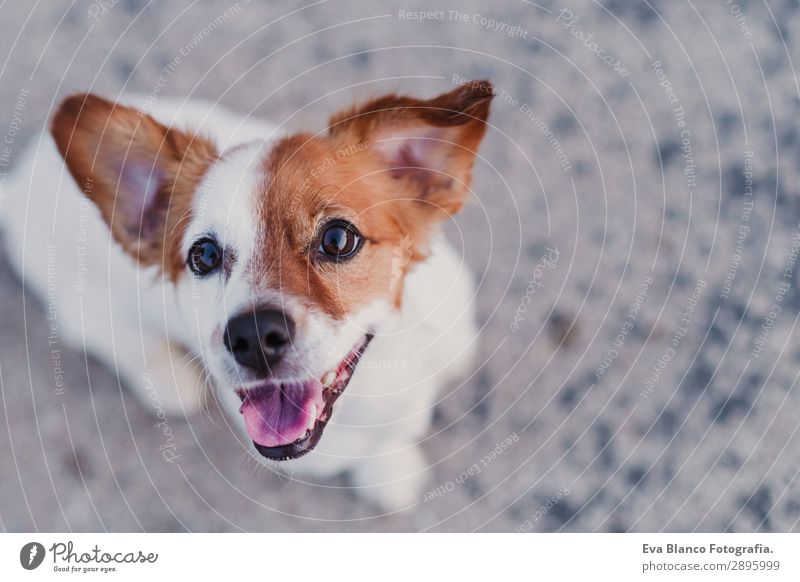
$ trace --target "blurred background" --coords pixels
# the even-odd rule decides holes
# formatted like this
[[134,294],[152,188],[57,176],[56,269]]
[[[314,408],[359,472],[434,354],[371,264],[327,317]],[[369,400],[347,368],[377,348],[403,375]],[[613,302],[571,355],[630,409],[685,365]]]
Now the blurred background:
[[246,458],[219,411],[187,420],[170,419],[179,458],[165,463],[154,418],[98,361],[66,348],[54,370],[45,309],[0,262],[0,526],[3,530],[248,531],[726,531],[797,530],[800,517],[800,391],[798,387],[800,291],[795,262],[800,245],[800,87],[795,68],[800,60],[800,17],[796,1],[655,2],[650,1],[366,2],[332,0],[303,3],[83,0],[72,2],[0,2],[0,213],[7,173],[63,95],[89,90],[113,99],[124,92],[200,97],[298,128],[319,130],[331,112],[360,98],[395,90],[428,97],[450,89],[463,79],[490,78],[498,92],[475,171],[476,198],[448,229],[478,280],[481,355],[474,376],[445,395],[424,448],[431,465],[428,484],[416,507],[389,516],[358,500],[344,478],[312,485],[273,475]]

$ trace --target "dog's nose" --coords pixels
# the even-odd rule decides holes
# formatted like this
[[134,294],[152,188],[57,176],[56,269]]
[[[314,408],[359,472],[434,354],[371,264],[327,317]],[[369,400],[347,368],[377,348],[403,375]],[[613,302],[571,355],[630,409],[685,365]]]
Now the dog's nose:
[[224,341],[225,345],[238,364],[255,371],[264,377],[269,371],[271,366],[279,362],[292,340],[294,331],[294,323],[286,314],[277,310],[268,309],[243,314],[230,319],[226,327]]

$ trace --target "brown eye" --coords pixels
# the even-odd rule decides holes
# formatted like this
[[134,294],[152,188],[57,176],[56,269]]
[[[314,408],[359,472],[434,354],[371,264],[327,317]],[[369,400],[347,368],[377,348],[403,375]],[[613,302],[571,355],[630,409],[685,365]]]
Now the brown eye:
[[318,251],[322,255],[335,260],[341,260],[349,258],[355,254],[360,248],[362,239],[352,224],[344,221],[336,221],[327,225],[322,234]]
[[220,265],[222,261],[222,252],[216,242],[210,239],[202,239],[195,242],[189,250],[188,259],[188,263],[191,270],[198,275],[206,275],[217,269]]

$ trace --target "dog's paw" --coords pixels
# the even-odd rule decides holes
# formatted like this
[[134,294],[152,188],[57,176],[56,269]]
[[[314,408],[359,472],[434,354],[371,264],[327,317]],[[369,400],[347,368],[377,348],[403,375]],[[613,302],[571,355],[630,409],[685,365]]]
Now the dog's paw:
[[413,507],[420,502],[423,488],[426,480],[427,464],[425,457],[417,446],[406,444],[385,448],[386,453],[359,460],[351,472],[352,480],[358,496],[374,504],[384,511],[393,512]]

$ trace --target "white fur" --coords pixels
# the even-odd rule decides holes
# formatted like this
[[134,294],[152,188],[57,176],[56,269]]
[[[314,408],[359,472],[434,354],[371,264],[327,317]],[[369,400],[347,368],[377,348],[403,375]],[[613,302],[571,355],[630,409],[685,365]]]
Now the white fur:
[[[276,135],[274,127],[260,120],[242,117],[206,102],[159,99],[148,111],[162,123],[198,129],[225,150],[251,141],[211,169],[195,195],[195,214],[183,243],[185,251],[202,232],[213,229],[240,257],[227,281],[211,277],[201,281],[187,276],[177,288],[150,269],[139,268],[117,245],[96,208],[81,193],[66,169],[49,134],[43,132],[23,155],[9,181],[0,214],[9,260],[27,288],[52,308],[59,342],[90,352],[118,372],[120,380],[144,400],[153,399],[153,389],[168,414],[195,412],[201,401],[201,371],[189,359],[200,353],[216,381],[219,398],[246,440],[235,390],[236,373],[220,340],[226,319],[254,301],[278,301],[290,314],[310,308],[297,298],[279,295],[266,283],[249,281],[245,266],[252,256],[257,228],[253,206],[262,152]],[[360,494],[386,509],[399,509],[419,502],[427,464],[417,445],[428,430],[432,411],[442,387],[467,370],[475,349],[473,287],[463,263],[444,238],[438,235],[430,258],[407,274],[401,312],[380,301],[368,306],[341,323],[315,312],[304,312],[307,328],[295,350],[305,356],[297,363],[299,376],[318,374],[336,365],[368,327],[377,332],[347,389],[334,406],[334,413],[316,449],[303,458],[278,464],[280,470],[296,471],[323,478],[347,470]],[[254,451],[255,458],[268,462]]]

